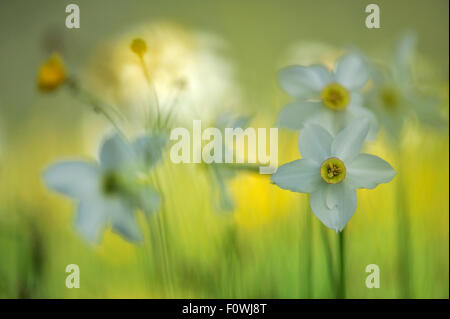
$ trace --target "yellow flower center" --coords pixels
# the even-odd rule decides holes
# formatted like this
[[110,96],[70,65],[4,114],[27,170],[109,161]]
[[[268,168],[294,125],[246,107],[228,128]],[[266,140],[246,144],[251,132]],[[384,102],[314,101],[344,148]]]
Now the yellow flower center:
[[384,107],[388,110],[393,110],[397,108],[399,103],[399,98],[398,94],[396,90],[392,88],[383,88],[380,93],[381,99]]
[[140,57],[142,57],[147,51],[147,43],[141,38],[134,38],[130,46],[131,50]]
[[104,193],[104,194],[109,195],[115,194],[115,193],[119,192],[121,188],[120,181],[117,175],[112,172],[108,172],[103,176],[102,181],[102,189]]
[[322,100],[325,105],[331,109],[340,111],[346,108],[350,101],[350,94],[348,90],[340,84],[336,83],[330,83],[322,90],[321,95]]
[[61,58],[58,54],[53,54],[48,60],[41,64],[40,68],[39,68],[37,81],[38,89],[44,92],[48,92],[54,90],[64,83],[66,79],[66,71],[63,62]]
[[344,164],[340,159],[334,157],[325,160],[321,165],[320,170],[320,174],[323,180],[329,184],[337,184],[343,181],[346,175],[346,168]]

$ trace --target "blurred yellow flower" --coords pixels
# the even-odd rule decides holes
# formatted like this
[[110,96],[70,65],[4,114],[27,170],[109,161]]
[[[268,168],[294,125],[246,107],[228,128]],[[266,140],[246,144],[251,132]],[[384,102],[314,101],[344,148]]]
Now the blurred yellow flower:
[[56,89],[65,82],[66,78],[66,71],[63,60],[60,55],[55,53],[56,54],[51,55],[49,59],[42,63],[39,69],[37,81],[38,89],[43,92],[48,92],[52,91]]
[[131,50],[140,57],[142,57],[147,51],[147,46],[146,41],[140,38],[134,38],[130,46]]

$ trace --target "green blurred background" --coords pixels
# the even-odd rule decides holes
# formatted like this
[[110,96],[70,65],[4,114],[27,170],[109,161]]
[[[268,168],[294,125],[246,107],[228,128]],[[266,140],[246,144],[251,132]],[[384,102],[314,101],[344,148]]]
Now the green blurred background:
[[[270,184],[267,176],[241,174],[230,183],[236,207],[234,212],[226,214],[217,211],[208,199],[214,195],[207,175],[198,173],[198,167],[174,165],[166,161],[158,167],[157,175],[165,176],[162,188],[165,197],[164,208],[145,226],[146,242],[133,246],[108,231],[101,245],[91,246],[82,241],[72,229],[74,205],[67,199],[46,190],[40,178],[43,168],[56,159],[73,155],[93,156],[91,145],[87,146],[83,123],[92,114],[63,90],[44,96],[36,90],[36,72],[39,64],[58,48],[71,71],[80,72],[88,66],[92,56],[101,44],[143,24],[166,20],[186,30],[205,30],[227,40],[226,56],[235,65],[237,85],[242,95],[241,109],[242,113],[256,113],[255,127],[272,127],[280,108],[288,99],[277,86],[276,73],[296,44],[323,43],[333,48],[356,46],[371,56],[382,60],[391,54],[399,35],[405,30],[412,29],[418,33],[420,54],[426,58],[426,84],[442,92],[448,110],[448,1],[377,1],[381,9],[381,30],[365,28],[365,6],[372,2],[351,0],[287,1],[171,1],[6,1],[0,4],[0,298],[170,298],[333,298],[335,294],[336,233],[324,228],[307,208],[307,196],[283,191]],[[371,152],[388,160],[402,176],[373,190],[358,190],[358,209],[346,228],[346,289],[348,298],[449,298],[449,164],[448,131],[441,135],[409,122],[403,142],[398,144],[399,154],[385,145],[382,131],[379,140],[368,147]],[[279,131],[279,164],[298,158],[295,133]],[[65,6],[77,2],[81,11],[81,29],[65,29]],[[65,266],[74,263],[81,268],[81,289],[65,288]],[[380,289],[367,289],[365,267],[373,263],[380,266],[381,285]],[[398,256],[398,232],[408,234],[406,262]],[[397,209],[403,209],[409,217],[408,224],[398,224]]]

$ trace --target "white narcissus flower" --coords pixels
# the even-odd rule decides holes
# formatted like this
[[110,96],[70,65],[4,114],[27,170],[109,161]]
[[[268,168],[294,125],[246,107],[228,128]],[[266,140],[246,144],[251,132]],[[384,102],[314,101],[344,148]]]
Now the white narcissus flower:
[[423,124],[435,129],[444,129],[448,127],[448,119],[441,114],[439,108],[440,101],[437,97],[425,95],[418,91],[413,79],[411,72],[411,67],[416,54],[417,38],[414,33],[408,33],[401,38],[397,45],[392,63],[389,67],[382,65],[372,65],[372,70],[374,82],[374,87],[366,97],[368,107],[372,109],[385,129],[395,143],[400,138],[405,121],[415,116]]
[[310,193],[310,205],[313,212],[326,226],[337,231],[341,231],[353,215],[357,206],[356,189],[361,188],[371,189],[382,183],[386,183],[392,180],[396,173],[389,163],[378,157],[367,154],[360,154],[360,149],[369,131],[369,120],[361,118],[353,122],[333,138],[327,131],[315,124],[308,124],[300,133],[298,141],[299,148],[303,158],[280,166],[271,179],[276,184],[281,188],[300,193]]
[[128,240],[137,241],[142,238],[136,220],[135,212],[139,208],[148,215],[159,207],[159,195],[149,187],[138,182],[136,174],[137,162],[144,158],[144,154],[139,154],[141,143],[135,142],[134,147],[116,134],[104,140],[100,148],[99,163],[77,160],[73,160],[58,162],[47,168],[42,176],[48,188],[73,198],[78,202],[77,214],[75,223],[78,230],[85,239],[91,242],[99,241],[101,233],[110,224],[114,230]]
[[343,129],[355,118],[365,117],[370,120],[370,127],[368,139],[374,139],[378,130],[378,126],[375,116],[363,106],[363,99],[359,92],[369,80],[369,70],[363,57],[357,53],[349,53],[340,58],[333,73],[322,65],[300,66],[295,65],[284,68],[279,73],[279,81],[282,89],[297,100],[288,104],[281,110],[278,121],[278,126],[296,130],[301,129],[305,124],[310,123],[318,124],[334,136]]

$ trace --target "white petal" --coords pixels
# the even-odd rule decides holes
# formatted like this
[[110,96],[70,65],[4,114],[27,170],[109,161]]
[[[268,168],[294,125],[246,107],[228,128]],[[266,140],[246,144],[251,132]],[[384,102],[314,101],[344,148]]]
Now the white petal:
[[164,148],[167,143],[167,136],[163,134],[156,134],[154,135],[144,135],[137,138],[133,143],[133,147],[138,158],[146,167],[148,169],[152,167],[161,159],[164,149]]
[[[377,119],[373,112],[362,106],[362,99],[360,98],[358,100],[351,103],[348,107],[348,118],[347,122],[349,123],[354,121],[360,118],[367,118],[369,121],[369,131],[366,138],[368,140],[373,140],[376,138],[379,128],[378,120]],[[352,98],[360,97],[359,94],[352,94]]]
[[437,130],[442,129],[448,129],[448,117],[443,115],[440,111],[440,103],[439,99],[435,96],[427,96],[415,93],[417,94],[411,94],[407,97],[405,102],[410,109],[416,112],[416,115],[419,121],[433,129]]
[[382,183],[386,183],[392,180],[396,173],[391,166],[391,165],[382,159],[376,156],[368,154],[359,154],[350,164],[347,168],[347,178],[349,183],[355,188],[366,188],[371,189]]
[[97,165],[83,161],[65,161],[56,163],[48,167],[43,174],[43,179],[47,187],[53,190],[68,196],[79,199],[89,196],[94,193],[98,193],[98,182],[100,174],[100,171]]
[[337,63],[335,74],[335,78],[337,82],[341,84],[350,90],[359,90],[365,85],[369,78],[369,69],[364,59],[360,54],[354,53],[349,53],[340,58],[340,59]]
[[401,84],[406,85],[410,84],[411,80],[411,64],[417,49],[417,36],[414,32],[410,31],[405,34],[402,37],[399,41],[394,53],[393,70],[393,74],[396,81]]
[[114,134],[104,140],[100,148],[100,155],[99,153],[100,164],[102,168],[108,170],[112,170],[117,169],[124,166],[128,164],[133,160],[134,156],[134,152],[132,146],[126,141],[118,134]]
[[336,136],[341,130],[345,128],[348,120],[347,111],[337,112],[328,108],[321,104],[320,112],[310,117],[305,124],[314,124],[318,125],[324,129],[328,132],[333,136]]
[[139,199],[138,197],[139,203],[139,207],[145,214],[149,215],[158,209],[160,202],[160,197],[158,193],[152,189],[148,187],[142,187],[139,192]]
[[99,242],[101,237],[101,233],[104,229],[106,227],[108,215],[104,208],[103,201],[100,199],[91,199],[87,200],[80,201],[77,211],[75,222],[78,231],[84,239],[90,242],[97,243]]
[[324,160],[330,157],[331,151],[331,146],[333,138],[326,130],[319,126],[314,124],[308,124],[301,131],[299,135],[298,142],[298,146],[301,154],[303,158],[308,159],[315,162],[320,165]]
[[355,212],[357,205],[356,191],[350,187],[347,183],[344,182],[339,184],[330,184],[322,183],[318,189],[310,195],[310,204],[313,212],[321,221],[324,225],[334,230],[339,231],[343,229]]
[[281,127],[285,127],[292,130],[297,130],[301,129],[306,121],[321,111],[322,105],[318,102],[297,101],[288,104],[284,107],[282,109],[280,112],[277,124],[277,126]]
[[369,122],[367,118],[362,118],[356,120],[352,122],[343,130],[337,135],[331,145],[331,152],[332,156],[336,157],[345,162],[343,163],[349,162],[355,158],[359,153],[363,143],[365,140],[369,130]]
[[324,66],[318,65],[314,65],[310,66],[290,66],[283,69],[279,72],[279,82],[284,91],[297,98],[305,99],[319,96],[320,92],[326,85],[332,81],[332,76],[328,70]]
[[280,188],[302,193],[309,193],[315,191],[322,181],[320,177],[320,166],[316,163],[312,161],[304,159],[300,159],[280,166],[278,169],[271,177],[271,181],[278,185]]
[[140,231],[138,226],[136,222],[135,208],[127,202],[118,198],[113,200],[109,200],[105,209],[107,210],[111,220],[113,231],[117,232],[121,235],[126,239],[130,241],[139,241],[142,239]]

